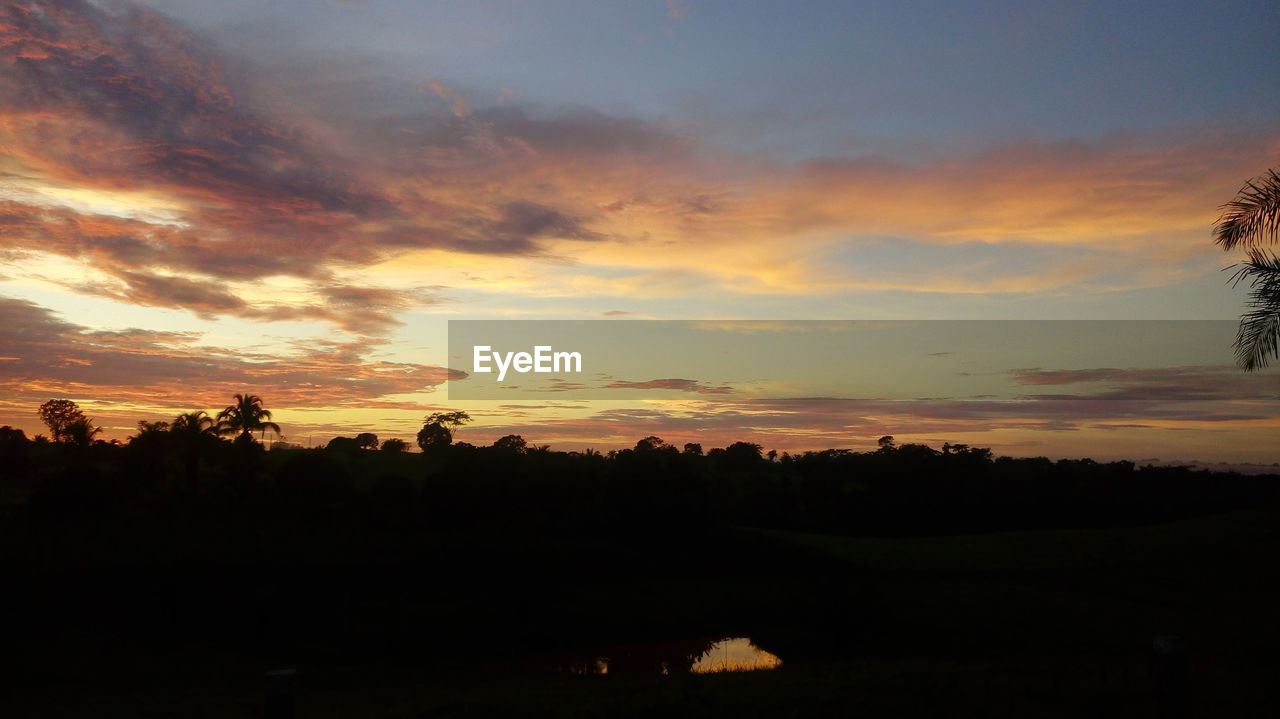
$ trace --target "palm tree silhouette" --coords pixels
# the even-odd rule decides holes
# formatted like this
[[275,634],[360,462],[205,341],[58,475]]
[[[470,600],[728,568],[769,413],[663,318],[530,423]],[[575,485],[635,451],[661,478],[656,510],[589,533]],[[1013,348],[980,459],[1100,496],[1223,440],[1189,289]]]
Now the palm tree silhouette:
[[102,432],[102,428],[96,425],[87,418],[82,417],[72,421],[66,425],[65,430],[66,441],[75,446],[81,448],[87,447],[93,443],[96,436]]
[[1237,362],[1246,372],[1268,366],[1271,358],[1280,359],[1280,258],[1261,247],[1264,241],[1274,245],[1280,235],[1280,176],[1274,168],[1261,177],[1246,182],[1234,199],[1221,207],[1222,213],[1214,227],[1215,242],[1227,250],[1240,246],[1248,251],[1248,260],[1239,263],[1231,281],[1234,286],[1247,281],[1250,287],[1247,312],[1242,316],[1234,346]]
[[182,458],[185,466],[189,488],[194,492],[197,487],[200,455],[204,448],[216,443],[219,433],[218,423],[203,410],[185,413],[176,417],[171,424],[169,431]]
[[176,435],[196,437],[205,436],[217,436],[217,428],[214,419],[204,411],[200,410],[182,414],[176,417],[170,426],[170,431]]
[[259,396],[250,394],[235,394],[234,398],[235,402],[217,414],[218,431],[223,434],[238,434],[237,441],[252,441],[251,432],[255,430],[270,430],[279,436],[281,428],[271,420],[273,414],[262,406],[263,401]]

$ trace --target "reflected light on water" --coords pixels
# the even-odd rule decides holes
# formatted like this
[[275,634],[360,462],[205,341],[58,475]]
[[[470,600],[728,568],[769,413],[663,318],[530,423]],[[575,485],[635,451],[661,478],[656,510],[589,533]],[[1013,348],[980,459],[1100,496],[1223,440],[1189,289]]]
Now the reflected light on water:
[[780,657],[756,647],[747,637],[724,638],[714,643],[711,648],[696,661],[690,671],[696,673],[732,672],[773,669],[781,665]]
[[756,646],[746,637],[728,637],[717,640],[689,640],[617,647],[589,655],[577,657],[557,665],[558,670],[581,675],[620,673],[659,673],[663,674],[736,672],[773,669],[782,665],[781,658]]

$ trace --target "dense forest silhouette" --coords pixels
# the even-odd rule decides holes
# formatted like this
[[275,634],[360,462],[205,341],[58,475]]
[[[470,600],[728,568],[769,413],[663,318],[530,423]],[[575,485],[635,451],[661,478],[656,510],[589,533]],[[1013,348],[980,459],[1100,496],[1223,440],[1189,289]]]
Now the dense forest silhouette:
[[138,432],[123,443],[94,440],[100,429],[69,400],[50,400],[39,409],[53,439],[0,427],[0,458],[11,491],[26,490],[26,509],[40,517],[119,512],[147,515],[183,508],[232,513],[247,512],[319,522],[355,521],[424,530],[456,527],[640,533],[696,533],[727,525],[865,535],[901,535],[1142,524],[1255,506],[1280,500],[1280,484],[1271,476],[1248,476],[1171,466],[1135,466],[1134,462],[995,457],[989,449],[949,443],[938,449],[881,438],[875,451],[830,450],[781,455],[746,441],[707,451],[693,442],[677,448],[654,435],[640,439],[630,450],[560,452],[509,434],[484,447],[454,441],[454,432],[471,420],[465,412],[436,412],[425,418],[414,454],[398,438],[380,443],[375,433],[333,438],[324,448],[305,449],[281,441],[268,451],[254,434],[280,433],[259,396],[245,392],[213,419],[201,411],[182,414],[169,421],[139,421]]

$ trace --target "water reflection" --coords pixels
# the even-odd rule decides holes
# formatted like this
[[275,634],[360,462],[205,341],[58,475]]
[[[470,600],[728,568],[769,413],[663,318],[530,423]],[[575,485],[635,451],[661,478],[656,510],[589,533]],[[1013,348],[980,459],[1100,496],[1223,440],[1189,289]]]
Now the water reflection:
[[727,671],[731,672],[773,669],[781,666],[781,658],[756,646],[746,637],[725,638],[716,642],[697,660],[690,670],[695,673],[711,673]]
[[773,669],[782,665],[781,658],[756,646],[746,637],[730,637],[717,640],[694,640],[635,645],[606,649],[593,656],[571,660],[560,665],[560,669],[576,674],[643,673],[659,673],[663,674],[732,672]]

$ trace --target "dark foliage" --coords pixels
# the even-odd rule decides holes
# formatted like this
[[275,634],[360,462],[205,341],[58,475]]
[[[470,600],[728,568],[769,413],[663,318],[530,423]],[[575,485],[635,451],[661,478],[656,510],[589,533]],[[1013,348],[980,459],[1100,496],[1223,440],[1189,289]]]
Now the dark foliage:
[[[987,651],[1007,657],[1026,650],[1018,623],[979,609],[996,594],[962,603],[977,615],[936,616],[893,604],[916,594],[917,575],[855,566],[818,553],[798,551],[756,528],[850,535],[930,535],[1009,530],[1142,525],[1230,510],[1280,505],[1280,478],[1074,460],[993,458],[989,450],[949,444],[940,449],[885,440],[869,453],[840,450],[776,456],[747,441],[703,452],[649,436],[617,452],[554,452],[510,435],[485,448],[461,442],[432,445],[432,452],[375,451],[358,437],[323,449],[267,451],[248,434],[221,440],[199,419],[144,425],[128,445],[31,442],[19,431],[0,427],[7,509],[1,563],[12,588],[0,596],[0,606],[16,621],[8,639],[28,654],[52,645],[78,653],[87,643],[151,655],[236,656],[238,662],[316,666],[428,666],[444,671],[600,646],[658,646],[658,658],[619,649],[610,670],[686,667],[710,637],[745,634],[792,660],[826,661],[863,651],[891,657]],[[965,589],[987,576],[946,574],[920,593]],[[1022,581],[1067,582],[1067,575],[1023,576],[993,586],[1020,591]]]
[[[408,454],[390,440],[379,453],[375,434],[334,438],[325,450],[286,450],[269,454],[242,432],[233,443],[159,423],[143,423],[138,434],[124,447],[98,442],[87,452],[70,445],[37,445],[18,430],[0,427],[0,451],[8,476],[37,490],[31,501],[99,512],[126,505],[264,503],[254,511],[291,513],[322,521],[363,522],[375,504],[384,515],[394,495],[398,520],[423,528],[478,527],[683,535],[721,526],[743,526],[870,535],[911,535],[1041,528],[1098,527],[1143,524],[1249,507],[1280,500],[1280,484],[1271,476],[1249,477],[1176,467],[1136,467],[1130,462],[996,458],[987,449],[947,444],[942,450],[885,439],[873,453],[836,450],[766,458],[758,444],[739,442],[701,454],[696,446],[677,447],[647,436],[630,449],[601,454],[549,451],[512,434],[487,447],[430,442],[427,454]],[[427,428],[451,434],[445,423],[428,423]]]

